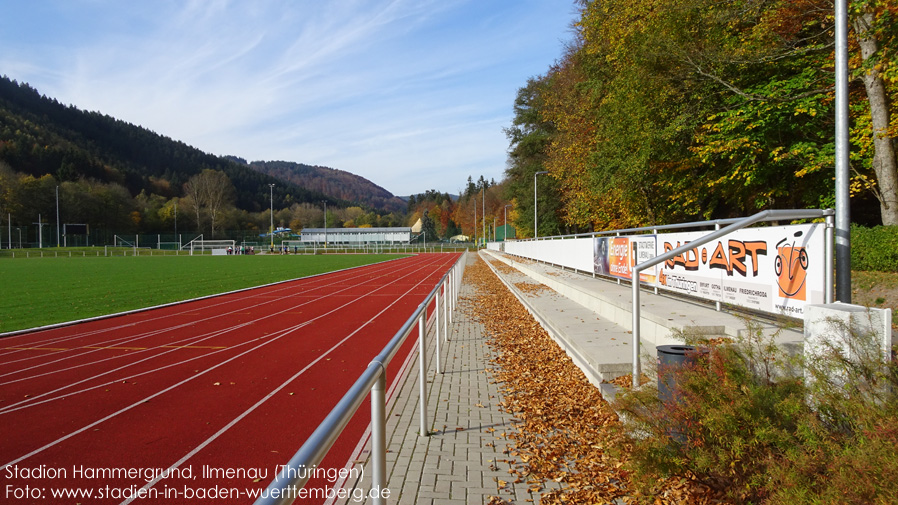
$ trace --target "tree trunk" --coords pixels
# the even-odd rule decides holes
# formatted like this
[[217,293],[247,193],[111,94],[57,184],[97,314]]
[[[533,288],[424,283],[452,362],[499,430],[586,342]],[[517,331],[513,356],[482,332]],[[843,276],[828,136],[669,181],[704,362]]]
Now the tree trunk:
[[[877,178],[881,208],[881,217],[884,225],[898,225],[898,164],[894,144],[888,134],[890,119],[888,97],[881,73],[872,65],[864,74],[862,78],[869,102],[874,146],[873,167]],[[854,27],[857,34],[862,57],[865,62],[878,51],[878,41],[870,31],[870,27],[873,20],[873,13],[864,13],[855,20]]]

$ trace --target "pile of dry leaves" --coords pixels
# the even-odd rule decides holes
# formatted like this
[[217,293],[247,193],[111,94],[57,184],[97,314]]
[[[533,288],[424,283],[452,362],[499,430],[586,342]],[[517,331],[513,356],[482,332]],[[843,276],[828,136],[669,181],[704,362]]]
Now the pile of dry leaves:
[[492,266],[501,272],[508,274],[516,273],[517,270],[501,261],[496,260],[491,262]]
[[[469,268],[465,275],[478,291],[475,314],[486,330],[497,356],[495,361],[499,368],[492,373],[505,396],[501,406],[518,420],[507,437],[514,440],[515,446],[506,462],[511,466],[509,478],[516,484],[526,483],[531,492],[539,495],[541,504],[570,504],[635,503],[637,494],[630,482],[626,458],[627,439],[622,435],[616,413],[580,370],[496,277],[481,260]],[[659,485],[651,497],[643,496],[641,501],[652,503],[718,503],[705,487],[689,481],[671,480]],[[497,497],[490,503],[499,504],[509,502]]]
[[552,291],[549,287],[543,284],[537,284],[525,282],[514,283],[514,286],[523,293],[530,295],[536,295],[546,291]]

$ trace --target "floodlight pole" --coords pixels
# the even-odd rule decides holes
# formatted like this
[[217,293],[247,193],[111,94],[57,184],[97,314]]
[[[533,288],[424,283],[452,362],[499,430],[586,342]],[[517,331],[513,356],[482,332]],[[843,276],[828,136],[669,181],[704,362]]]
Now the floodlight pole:
[[324,217],[323,221],[324,233],[324,246],[326,250],[327,244],[327,208],[326,201],[327,200],[323,201],[324,207]]
[[269,233],[270,237],[270,251],[273,251],[273,234],[274,230],[273,225],[273,188],[276,184],[270,183],[270,229]]
[[503,237],[503,242],[508,240],[507,239],[507,208],[513,205],[507,203],[504,207],[504,220],[503,224],[504,228]]
[[42,242],[42,226],[43,226],[41,214],[39,214],[39,221],[36,223],[32,223],[38,225],[39,245],[39,249],[43,249]]
[[476,207],[476,201],[474,201],[474,217],[473,230],[474,240],[475,252],[478,247],[476,231],[477,216]]
[[61,247],[60,246],[60,228],[59,195],[59,187],[57,184],[56,189],[56,208],[57,228],[56,232],[57,238],[57,248]]
[[485,196],[486,182],[484,181],[482,192],[482,207],[483,229],[483,235],[485,246],[488,239],[486,231],[485,203]]
[[534,173],[534,239],[538,237],[538,229],[537,198],[537,176],[543,174],[548,174],[548,171],[538,171]]
[[845,303],[851,303],[851,264],[850,241],[849,138],[848,57],[848,48],[847,35],[848,25],[847,0],[835,0],[835,112],[836,116],[835,135],[835,191],[836,203],[835,228],[836,300]]

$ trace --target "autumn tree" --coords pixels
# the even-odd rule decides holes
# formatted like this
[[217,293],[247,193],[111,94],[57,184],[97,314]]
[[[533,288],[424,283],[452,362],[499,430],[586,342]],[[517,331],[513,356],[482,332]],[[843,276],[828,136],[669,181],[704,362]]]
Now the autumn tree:
[[457,228],[453,221],[453,216],[456,211],[456,206],[449,194],[433,190],[428,190],[423,193],[410,196],[408,203],[409,216],[407,220],[409,225],[413,225],[420,217],[423,226],[426,217],[432,224],[432,230],[428,230],[428,238],[435,240],[439,238],[448,238],[456,234]]
[[439,237],[438,233],[437,233],[434,221],[431,217],[430,212],[423,212],[421,216],[422,228],[423,236],[423,240],[427,240],[436,241]]
[[[534,228],[534,173],[545,171],[548,149],[551,144],[555,129],[553,123],[546,119],[547,114],[543,109],[542,93],[547,90],[548,78],[530,78],[525,86],[518,90],[513,109],[514,113],[512,125],[504,130],[509,143],[508,161],[505,174],[507,183],[504,198],[515,207],[517,217],[515,223],[519,237],[530,237]],[[559,232],[557,216],[559,199],[553,181],[542,176],[544,180],[535,180],[541,186],[538,194],[542,199],[538,206],[541,235],[554,235]]]
[[18,175],[6,162],[0,161],[0,213],[7,215],[14,213],[18,214],[20,204],[17,200],[18,188]]
[[872,156],[863,156],[860,161],[867,168],[872,168],[877,184],[867,184],[873,191],[879,201],[883,225],[898,225],[898,162],[895,143],[898,136],[898,63],[892,55],[898,46],[898,5],[893,1],[881,0],[853,1],[850,6],[853,18],[852,25],[859,50],[859,58],[855,58],[857,73],[864,85],[869,121],[860,121],[861,128],[856,128],[861,144],[862,152],[867,153],[872,147]]
[[177,231],[177,223],[178,213],[180,209],[180,198],[172,198],[164,203],[162,207],[157,210],[157,217],[163,228]]
[[365,211],[361,207],[353,206],[341,210],[338,214],[343,223],[343,227],[351,228],[358,227],[358,221],[365,215]]
[[[533,174],[545,170],[557,189],[558,217],[564,229],[575,230],[616,228],[687,220],[742,216],[767,208],[826,207],[834,205],[833,167],[834,161],[833,4],[824,0],[582,0],[574,38],[560,59],[542,76],[529,80],[517,95],[513,125],[505,131],[509,141],[508,198],[514,201],[520,231],[531,230]],[[879,200],[882,223],[896,223],[898,176],[895,170],[896,115],[898,72],[891,55],[898,42],[898,6],[891,0],[853,0],[850,5],[852,17],[851,62],[855,78],[851,83],[852,205],[865,205],[872,193]]]
[[197,228],[202,228],[202,218],[204,214],[210,219],[210,233],[214,238],[216,229],[216,220],[226,205],[230,205],[233,199],[234,189],[227,175],[223,172],[205,168],[201,173],[190,178],[184,187],[185,197],[193,207],[196,216]]

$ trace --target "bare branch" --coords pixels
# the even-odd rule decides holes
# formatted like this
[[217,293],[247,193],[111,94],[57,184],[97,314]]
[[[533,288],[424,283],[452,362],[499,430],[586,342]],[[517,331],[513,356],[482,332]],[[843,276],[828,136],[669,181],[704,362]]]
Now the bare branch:
[[688,56],[684,58],[692,67],[696,73],[715,82],[722,85],[732,92],[748,100],[755,101],[784,103],[831,91],[834,89],[834,85],[812,90],[798,94],[785,97],[773,97],[747,92],[739,88],[733,84],[719,77],[704,70]]

